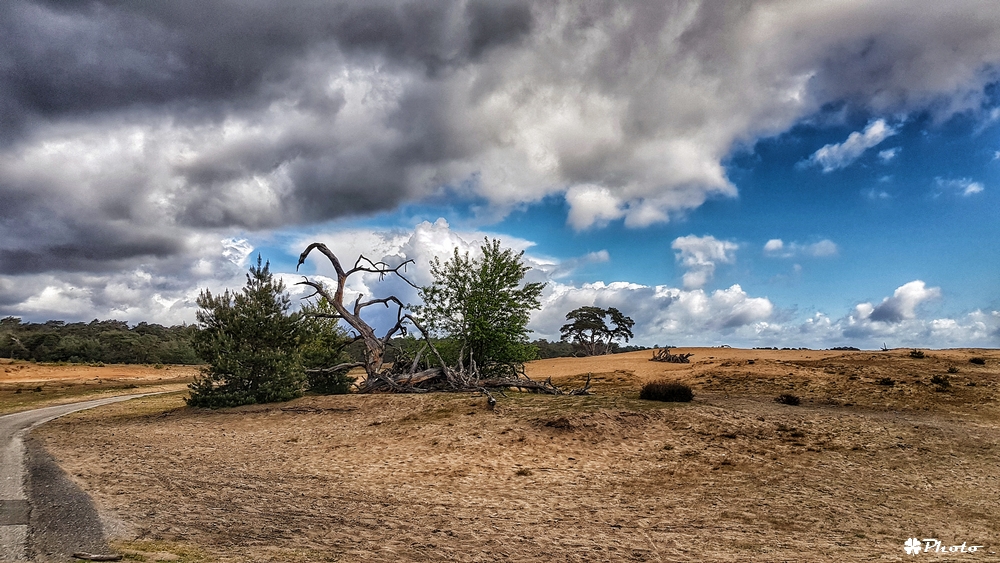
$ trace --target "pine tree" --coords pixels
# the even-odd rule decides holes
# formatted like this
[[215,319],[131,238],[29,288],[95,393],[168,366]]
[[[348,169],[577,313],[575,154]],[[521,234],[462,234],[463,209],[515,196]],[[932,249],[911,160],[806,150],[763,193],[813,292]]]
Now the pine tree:
[[218,408],[249,404],[284,401],[301,396],[305,378],[299,348],[304,332],[299,313],[289,313],[290,299],[282,282],[273,278],[267,262],[262,265],[259,254],[256,267],[251,266],[245,287],[239,292],[226,291],[221,295],[213,295],[208,289],[202,292],[197,301],[201,309],[196,315],[201,328],[193,343],[200,357],[209,364],[190,386],[191,394],[187,401],[190,406]]

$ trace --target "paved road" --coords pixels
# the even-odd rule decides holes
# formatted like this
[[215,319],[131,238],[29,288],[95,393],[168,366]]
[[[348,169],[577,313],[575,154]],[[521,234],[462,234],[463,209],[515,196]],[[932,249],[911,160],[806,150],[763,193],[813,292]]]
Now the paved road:
[[[33,427],[63,415],[82,410],[149,395],[142,394],[111,397],[70,404],[47,407],[0,417],[0,561],[28,561],[27,545],[30,519],[37,522],[25,490],[25,448],[24,439],[28,431]],[[33,459],[32,470],[45,469],[52,472],[53,463],[46,464],[44,458],[40,465]],[[41,510],[34,512],[45,513]]]

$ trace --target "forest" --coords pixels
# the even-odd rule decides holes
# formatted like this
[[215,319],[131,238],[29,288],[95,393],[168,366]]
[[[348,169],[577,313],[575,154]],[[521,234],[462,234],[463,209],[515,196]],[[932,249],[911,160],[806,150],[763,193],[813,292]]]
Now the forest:
[[141,322],[131,327],[126,321],[112,320],[94,320],[90,322],[67,323],[59,320],[51,320],[44,323],[26,323],[17,317],[6,317],[0,320],[0,357],[41,362],[147,364],[197,364],[202,363],[192,345],[192,339],[199,329],[194,325],[181,325],[168,327]]

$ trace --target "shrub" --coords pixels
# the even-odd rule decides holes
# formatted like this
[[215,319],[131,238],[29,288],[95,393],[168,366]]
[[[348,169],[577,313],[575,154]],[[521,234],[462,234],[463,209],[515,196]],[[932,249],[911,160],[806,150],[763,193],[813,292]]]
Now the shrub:
[[978,365],[985,365],[985,359],[981,357],[973,357],[969,359],[969,362]]
[[301,323],[303,331],[301,336],[299,349],[306,372],[306,388],[311,392],[321,394],[347,394],[357,378],[347,375],[350,368],[331,369],[339,365],[352,361],[345,349],[351,342],[345,330],[339,326],[335,308],[325,298],[321,298],[318,302],[304,304],[301,309],[303,317]]
[[950,380],[947,376],[935,375],[930,380],[932,384],[937,385],[939,389],[943,389],[947,388],[951,386]]
[[947,370],[947,373],[952,374],[958,373],[959,369],[955,366],[949,366]]
[[884,386],[894,386],[896,382],[892,379],[887,377],[884,377],[879,379],[875,382],[879,385]]
[[651,400],[667,402],[690,402],[693,398],[693,391],[689,386],[681,383],[669,381],[657,381],[645,384],[640,392],[639,398],[643,400]]
[[782,404],[793,406],[798,406],[801,401],[799,397],[795,395],[786,393],[779,396],[775,398],[775,401]]
[[918,359],[922,359],[926,357],[923,351],[916,349],[912,349],[908,355],[912,358]]
[[337,394],[345,394],[350,393],[351,387],[357,378],[347,375],[347,370],[337,372],[317,371],[312,370],[307,372],[306,377],[306,384],[309,391],[314,393],[330,395]]

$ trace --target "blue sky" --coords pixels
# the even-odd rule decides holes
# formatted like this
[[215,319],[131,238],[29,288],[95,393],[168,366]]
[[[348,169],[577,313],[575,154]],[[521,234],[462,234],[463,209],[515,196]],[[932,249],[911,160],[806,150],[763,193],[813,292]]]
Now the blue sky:
[[[456,247],[473,251],[485,235],[524,251],[534,279],[549,284],[531,326],[538,337],[556,338],[566,312],[582,305],[615,306],[636,320],[636,343],[677,345],[994,347],[1000,344],[1000,220],[1000,11],[993,2],[917,3],[906,10],[855,2],[638,2],[613,7],[597,2],[372,2],[347,5],[205,2],[199,12],[174,3],[62,5],[38,0],[14,0],[0,17],[5,53],[21,70],[6,69],[0,99],[0,199],[0,313],[35,321],[109,319],[170,323],[193,322],[198,291],[240,286],[249,258],[260,252],[292,284],[297,254],[312,240],[324,241],[347,262],[360,253],[389,261],[415,259],[414,280],[428,284],[426,263]],[[403,284],[358,277],[351,291],[416,298]],[[323,279],[331,270],[312,258],[301,273]]]

